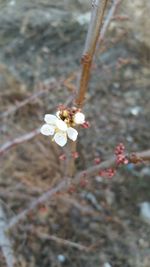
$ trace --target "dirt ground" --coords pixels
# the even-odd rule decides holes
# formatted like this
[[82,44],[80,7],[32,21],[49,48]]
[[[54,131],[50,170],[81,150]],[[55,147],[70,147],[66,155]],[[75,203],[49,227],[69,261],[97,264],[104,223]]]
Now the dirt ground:
[[[143,222],[139,214],[139,204],[145,201],[150,201],[150,166],[146,163],[138,166],[130,165],[120,168],[115,176],[111,179],[99,176],[91,177],[92,182],[83,187],[79,185],[74,192],[67,192],[58,195],[37,208],[18,224],[13,227],[9,233],[18,267],[58,267],[62,266],[75,267],[103,267],[104,263],[109,262],[112,267],[150,267],[150,225]],[[1,138],[0,142],[1,146],[6,142],[35,129],[43,124],[43,117],[45,113],[54,113],[58,105],[66,101],[72,93],[61,82],[74,73],[78,73],[80,61],[88,25],[80,23],[78,19],[81,15],[88,11],[89,5],[80,1],[63,1],[55,5],[52,1],[39,1],[0,1],[1,8],[0,13],[0,129]],[[87,119],[90,123],[90,129],[81,129],[79,133],[78,149],[77,170],[82,170],[94,164],[94,158],[99,157],[103,160],[113,155],[116,144],[123,142],[128,152],[147,150],[150,144],[150,108],[149,103],[150,95],[149,84],[150,68],[149,64],[150,52],[148,47],[137,41],[129,30],[126,23],[113,21],[110,26],[104,42],[98,51],[93,65],[91,79],[84,109]],[[1,204],[6,213],[8,220],[28,206],[34,199],[59,182],[63,176],[64,167],[59,158],[63,151],[48,139],[43,136],[39,135],[30,141],[13,147],[1,156],[0,185],[0,198]],[[53,78],[59,83],[51,90],[15,111],[10,111],[13,107],[48,84]],[[1,267],[6,266],[1,252]],[[60,242],[62,239],[75,243]],[[127,10],[123,9],[124,16]]]

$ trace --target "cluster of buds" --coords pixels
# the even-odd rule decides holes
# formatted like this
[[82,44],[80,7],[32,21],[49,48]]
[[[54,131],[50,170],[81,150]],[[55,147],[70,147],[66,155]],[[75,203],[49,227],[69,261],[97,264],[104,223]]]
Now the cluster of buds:
[[82,110],[75,107],[71,107],[73,108],[66,107],[62,105],[60,106],[59,107],[57,113],[56,111],[56,116],[67,124],[68,126],[73,127],[77,125],[78,124],[83,125],[85,122],[85,115],[80,111]]
[[107,174],[109,178],[111,178],[115,175],[116,171],[116,170],[112,168],[108,168],[110,169],[107,169]]
[[[79,155],[77,151],[71,153],[71,157],[75,159],[79,158]],[[67,157],[65,153],[64,153],[59,156],[59,160],[64,161],[68,158]]]
[[63,107],[65,106],[60,106],[58,110],[55,115],[50,114],[46,114],[44,118],[45,123],[41,128],[41,133],[44,135],[49,136],[53,136],[52,140],[56,142],[59,146],[63,147],[67,142],[67,138],[68,138],[73,141],[76,141],[78,134],[77,130],[74,127],[77,125],[83,125],[85,122],[85,116],[81,111],[81,110],[75,107],[71,108]]
[[125,146],[121,143],[118,145],[117,146],[115,150],[115,154],[117,158],[116,160],[118,165],[121,164],[128,164],[129,161],[128,160],[127,156],[125,154]]
[[103,177],[107,177],[111,178],[115,175],[116,171],[115,169],[111,168],[103,170],[102,169],[99,173],[99,175]]

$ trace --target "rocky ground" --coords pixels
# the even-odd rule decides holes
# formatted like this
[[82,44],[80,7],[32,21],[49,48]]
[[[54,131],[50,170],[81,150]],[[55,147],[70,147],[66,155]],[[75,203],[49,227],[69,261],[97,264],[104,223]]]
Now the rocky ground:
[[[79,266],[83,267],[102,266],[107,262],[114,267],[149,267],[150,257],[150,225],[142,219],[139,212],[141,203],[150,201],[150,168],[148,164],[142,164],[138,166],[128,165],[120,169],[112,179],[101,177],[91,177],[92,183],[83,188],[77,187],[75,191],[59,195],[53,199],[41,205],[24,220],[10,231],[9,235],[12,241],[14,253],[17,260],[17,266],[26,267],[51,267],[67,266],[72,267]],[[90,6],[88,1],[57,1],[57,5],[48,0],[24,1],[18,0],[4,1],[0,0],[0,119],[1,145],[42,125],[44,113],[55,112],[57,106],[69,97],[71,93],[65,86],[59,83],[78,71],[88,24]],[[117,14],[125,16],[126,20],[112,20],[104,42],[97,53],[92,72],[92,76],[84,109],[87,119],[92,127],[88,129],[81,129],[78,144],[79,158],[77,162],[77,168],[82,169],[92,165],[95,157],[100,156],[102,160],[111,156],[117,144],[123,141],[127,151],[141,151],[149,148],[150,114],[149,101],[150,97],[149,84],[149,62],[150,54],[147,28],[149,3],[144,0],[142,6],[135,1],[130,7],[129,1],[123,2]],[[9,219],[22,210],[36,197],[61,180],[64,168],[62,163],[58,163],[58,158],[62,151],[45,137],[38,136],[28,142],[17,146],[6,152],[1,158],[0,185],[0,192],[1,204]],[[39,90],[40,86],[46,85],[53,79],[58,81],[57,86],[50,92],[38,98],[14,112],[8,112],[13,107]],[[49,236],[55,236],[82,245],[75,247],[70,243],[65,244],[55,238],[50,240]],[[2,266],[6,266],[3,259],[1,259]],[[140,12],[144,12],[144,19]],[[133,10],[135,15],[132,20]]]

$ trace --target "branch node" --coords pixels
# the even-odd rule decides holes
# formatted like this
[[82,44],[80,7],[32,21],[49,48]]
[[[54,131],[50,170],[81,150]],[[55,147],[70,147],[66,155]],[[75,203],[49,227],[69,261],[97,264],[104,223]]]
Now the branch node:
[[92,56],[88,53],[86,53],[82,55],[81,60],[81,64],[84,64],[82,65],[87,64],[88,64],[92,62]]

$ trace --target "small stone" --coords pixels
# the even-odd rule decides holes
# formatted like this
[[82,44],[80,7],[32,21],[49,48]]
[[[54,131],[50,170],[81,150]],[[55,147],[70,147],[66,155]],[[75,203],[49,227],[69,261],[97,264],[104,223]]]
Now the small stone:
[[116,82],[114,82],[113,85],[114,89],[119,89],[120,87],[120,83]]
[[133,137],[131,136],[127,136],[126,139],[128,142],[132,143],[133,141]]
[[105,190],[105,197],[108,204],[108,205],[112,206],[110,205],[113,205],[115,198],[115,196],[113,192],[108,188]]
[[139,106],[135,106],[137,107],[134,107],[130,109],[130,113],[135,116],[139,115],[140,112],[141,114],[142,108]]
[[59,262],[64,263],[66,259],[67,258],[63,255],[61,254],[57,256]]
[[89,226],[91,231],[98,232],[100,227],[99,223],[93,222],[91,222]]
[[144,203],[140,203],[139,207],[140,205],[140,215],[142,220],[150,225],[150,202],[142,202]]
[[15,0],[11,0],[9,3],[10,6],[14,6],[16,3],[16,1]]
[[127,79],[132,79],[133,77],[133,73],[131,69],[132,68],[127,68],[124,73],[124,77]]
[[139,241],[139,246],[142,248],[148,248],[149,246],[148,242],[141,238],[142,239],[139,239],[138,243]]
[[113,266],[109,264],[111,263],[105,262],[107,263],[104,263],[103,267],[111,267]]
[[50,52],[49,48],[45,46],[42,48],[42,52],[46,53],[47,54]]
[[144,167],[143,169],[142,167],[141,174],[145,176],[150,176],[150,167]]

